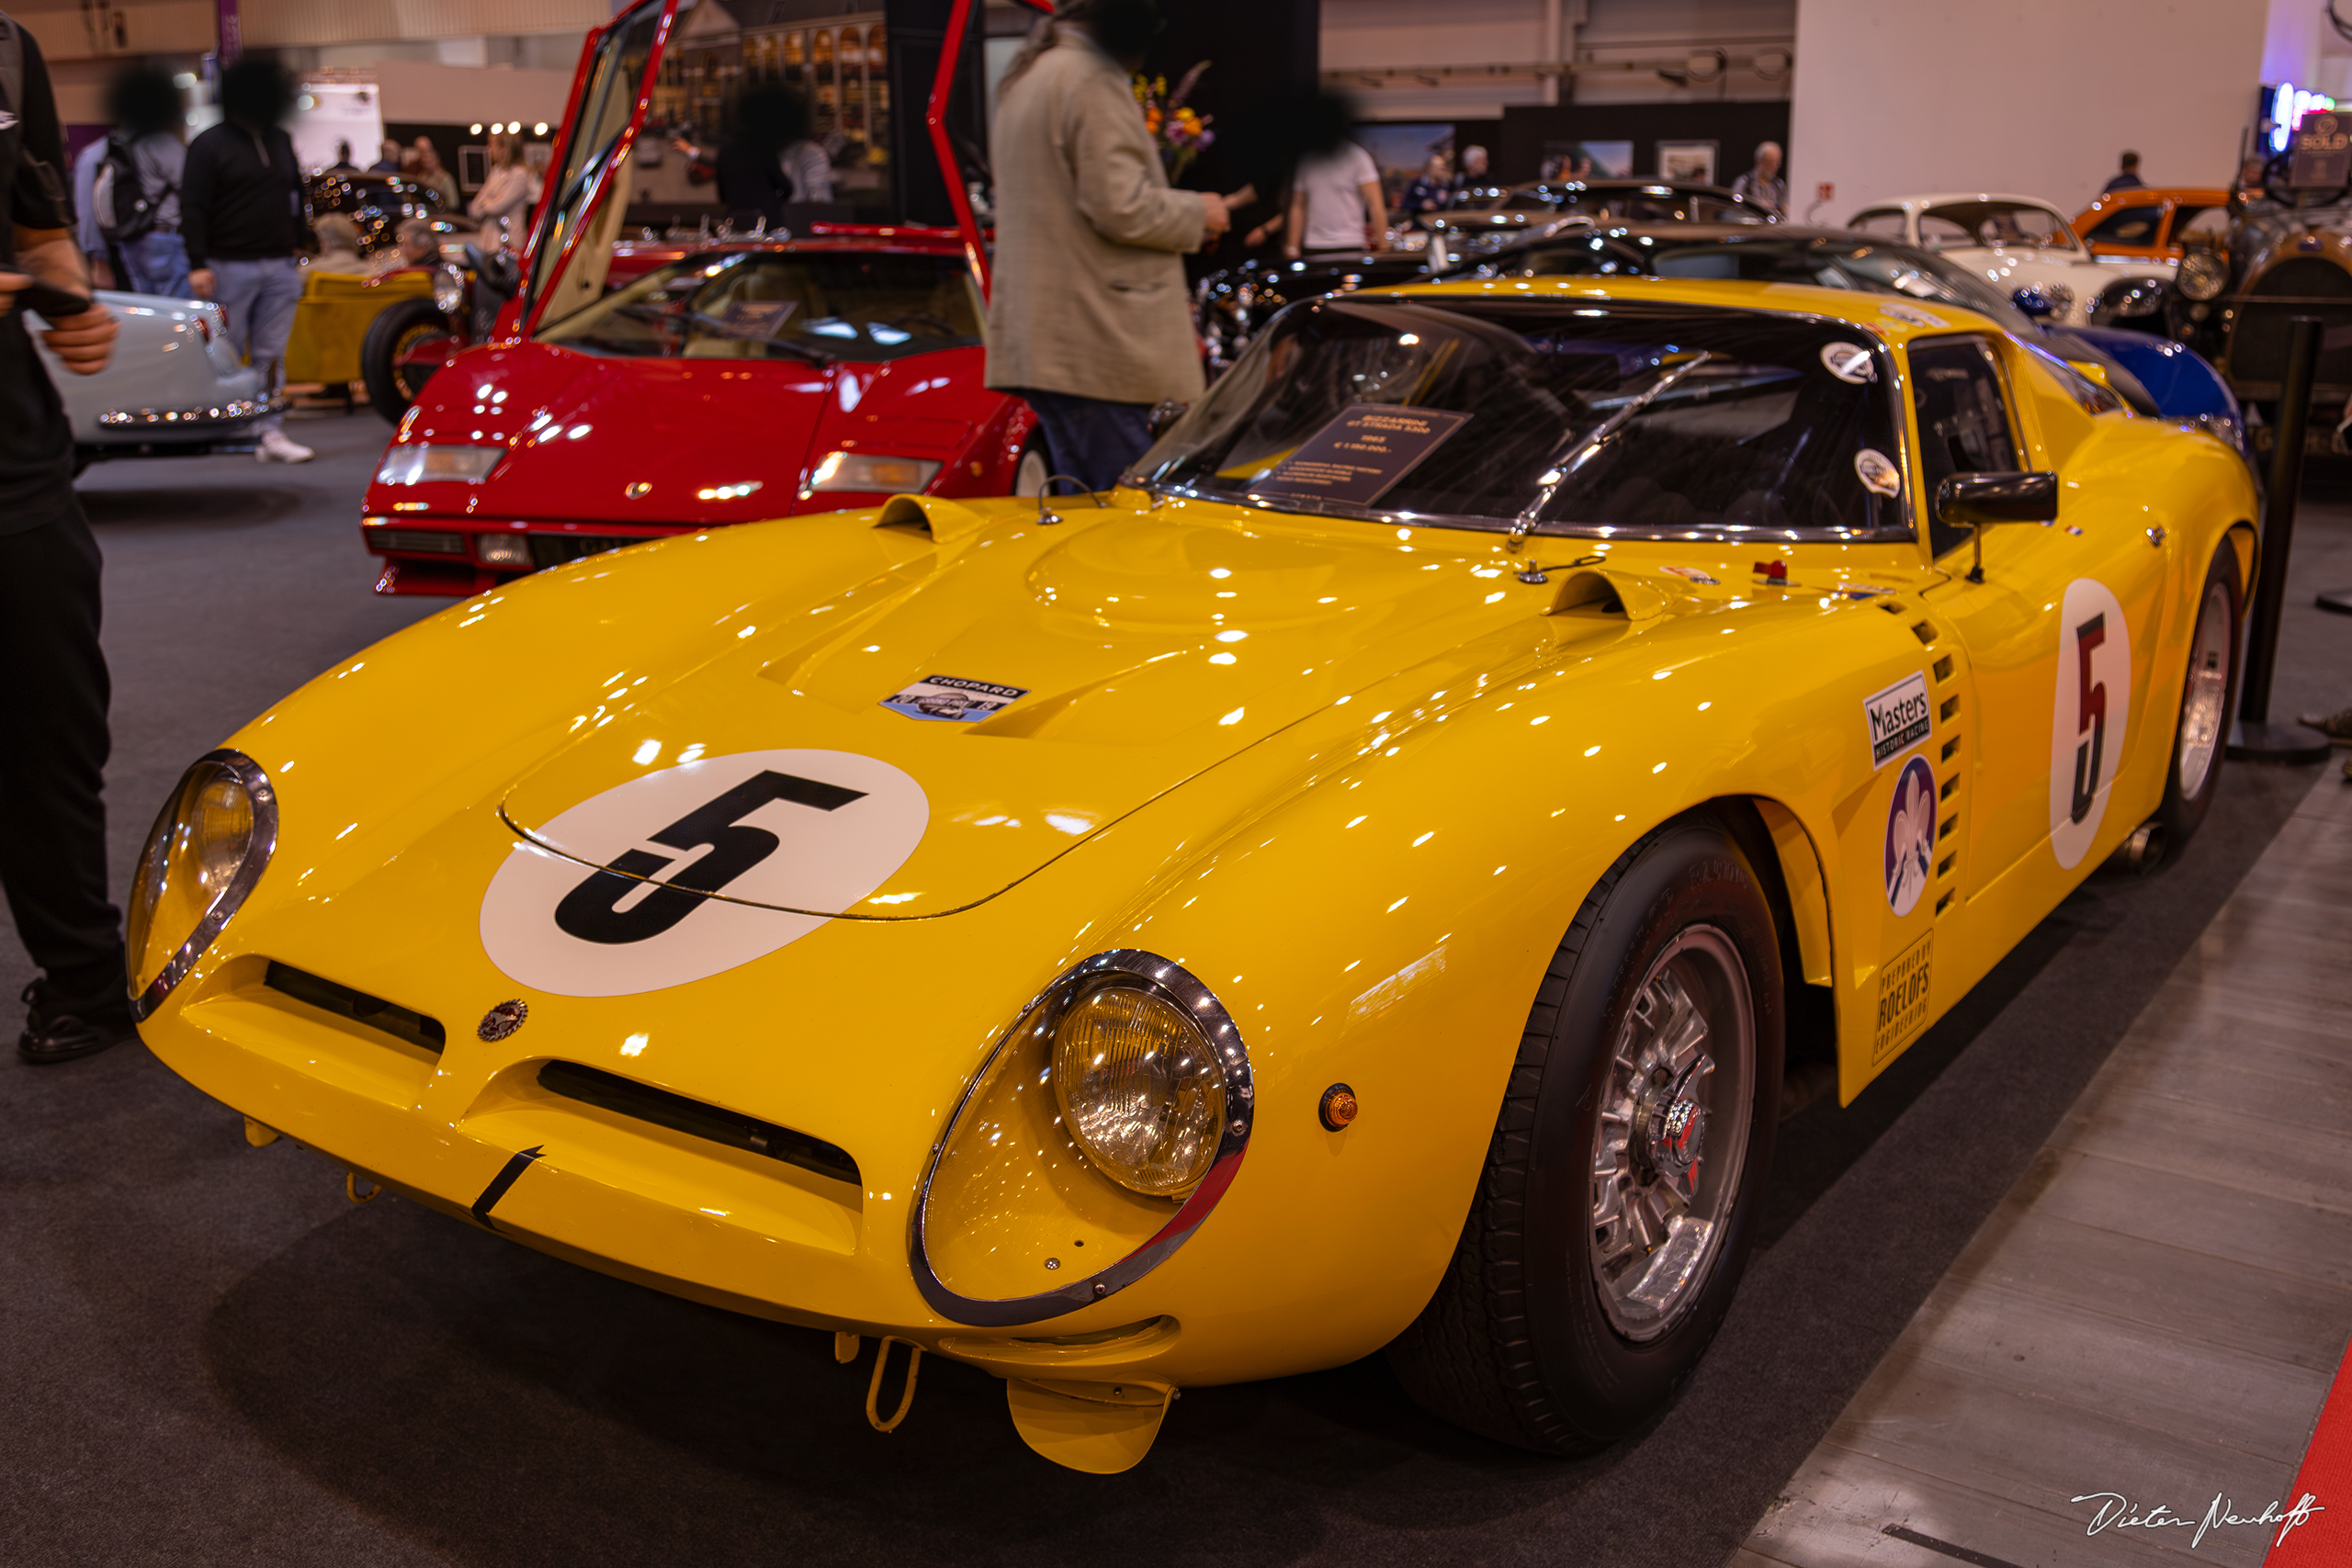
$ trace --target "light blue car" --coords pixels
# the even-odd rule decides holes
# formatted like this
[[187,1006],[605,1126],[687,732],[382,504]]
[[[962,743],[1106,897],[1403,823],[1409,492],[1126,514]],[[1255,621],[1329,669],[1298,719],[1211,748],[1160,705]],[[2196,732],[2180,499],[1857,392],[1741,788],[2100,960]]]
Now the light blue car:
[[44,346],[40,352],[72,423],[77,472],[90,461],[125,457],[185,456],[252,449],[254,421],[286,402],[282,394],[267,393],[260,371],[245,365],[228,339],[225,315],[220,305],[100,289],[96,296],[121,323],[107,368],[91,377],[69,373]]

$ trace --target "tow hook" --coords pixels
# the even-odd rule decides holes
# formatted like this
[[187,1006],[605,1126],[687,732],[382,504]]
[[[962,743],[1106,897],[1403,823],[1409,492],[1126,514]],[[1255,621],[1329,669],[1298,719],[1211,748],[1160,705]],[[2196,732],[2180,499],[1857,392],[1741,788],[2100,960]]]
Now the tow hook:
[[[865,1404],[866,1418],[876,1430],[886,1434],[894,1431],[908,1416],[914,1398],[922,1350],[919,1345],[887,1335],[878,1338],[876,1358]],[[878,1410],[885,1373],[892,1344],[905,1344],[910,1351],[900,1399],[893,1414],[885,1420]],[[836,1334],[836,1360],[854,1359],[859,1337],[850,1334]],[[840,1354],[844,1343],[849,1347],[849,1357]]]

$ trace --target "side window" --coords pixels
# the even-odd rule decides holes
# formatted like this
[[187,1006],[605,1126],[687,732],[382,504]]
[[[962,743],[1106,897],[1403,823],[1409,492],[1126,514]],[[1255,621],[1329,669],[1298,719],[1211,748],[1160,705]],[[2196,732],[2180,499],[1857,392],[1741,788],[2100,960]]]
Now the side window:
[[[2183,203],[2175,208],[2167,243],[2177,244],[2182,243],[2182,236],[2188,231],[2207,213],[2216,211],[2215,208],[2205,205]],[[2210,230],[2215,226],[2209,224],[2206,229]]]
[[2021,467],[1996,360],[1989,344],[1978,337],[1915,341],[1908,351],[1913,399],[1918,424],[1923,478],[1922,510],[1928,513],[1932,554],[1939,558],[1968,539],[1970,530],[1934,520],[1934,496],[1942,479],[1956,472],[2015,472]]
[[1900,209],[1870,209],[1857,215],[1849,221],[1848,228],[1897,241],[1904,239],[1904,217]]
[[2089,243],[2143,248],[2154,245],[2162,209],[2153,204],[2122,208],[2108,215],[2091,230],[2086,238]]

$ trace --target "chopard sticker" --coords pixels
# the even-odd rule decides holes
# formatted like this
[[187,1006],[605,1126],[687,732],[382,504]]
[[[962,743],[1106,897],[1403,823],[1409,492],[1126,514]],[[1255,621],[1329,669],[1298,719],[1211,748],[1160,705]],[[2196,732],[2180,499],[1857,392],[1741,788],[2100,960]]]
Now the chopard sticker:
[[1941,319],[1923,310],[1898,302],[1883,302],[1879,308],[1883,316],[1911,326],[1928,328],[1940,328],[1949,324]]
[[1890,802],[1884,840],[1884,881],[1889,908],[1897,918],[1908,915],[1917,905],[1928,881],[1936,836],[1938,799],[1933,773],[1924,757],[1913,756],[1898,776]]
[[1825,367],[1832,375],[1844,381],[1854,384],[1873,383],[1877,379],[1874,360],[1869,348],[1848,342],[1834,342],[1822,346],[1820,356]]
[[1678,566],[1665,566],[1658,569],[1662,571],[1680,577],[1695,583],[1705,585],[1719,585],[1721,580],[1699,569]]
[[879,759],[836,750],[779,750],[735,753],[650,772],[591,796],[548,820],[536,836],[566,848],[561,855],[533,841],[516,842],[489,884],[481,907],[480,933],[487,956],[508,977],[537,991],[572,997],[628,996],[706,979],[767,955],[820,928],[872,894],[912,855],[928,825],[928,799],[912,776]]
[[1925,676],[1916,672],[1865,699],[1865,711],[1875,772],[1929,737],[1933,724]]
[[1865,488],[1873,493],[1888,497],[1899,495],[1901,488],[1900,469],[1882,453],[1873,448],[1864,447],[1857,452],[1854,460],[1855,471]]
[[1880,971],[1877,1014],[1871,1061],[1876,1065],[1916,1034],[1926,1021],[1931,990],[1931,968],[1933,929]]
[[956,677],[933,675],[908,686],[882,700],[880,705],[911,718],[939,721],[970,722],[987,718],[1026,694],[1028,690]]
[[2100,827],[2124,746],[2131,682],[2129,630],[2117,598],[2104,584],[2083,578],[2069,583],[2063,596],[2053,707],[2049,797],[2052,848],[2060,866],[2070,869],[2083,860]]

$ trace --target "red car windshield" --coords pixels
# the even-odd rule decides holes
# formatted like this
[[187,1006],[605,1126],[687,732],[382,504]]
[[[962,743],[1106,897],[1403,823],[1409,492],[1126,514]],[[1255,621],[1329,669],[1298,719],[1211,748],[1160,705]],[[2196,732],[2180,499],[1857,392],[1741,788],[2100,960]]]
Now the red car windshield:
[[804,253],[757,252],[689,257],[658,269],[539,333],[540,341],[602,356],[882,361],[982,343],[981,305],[961,255],[814,251]]

